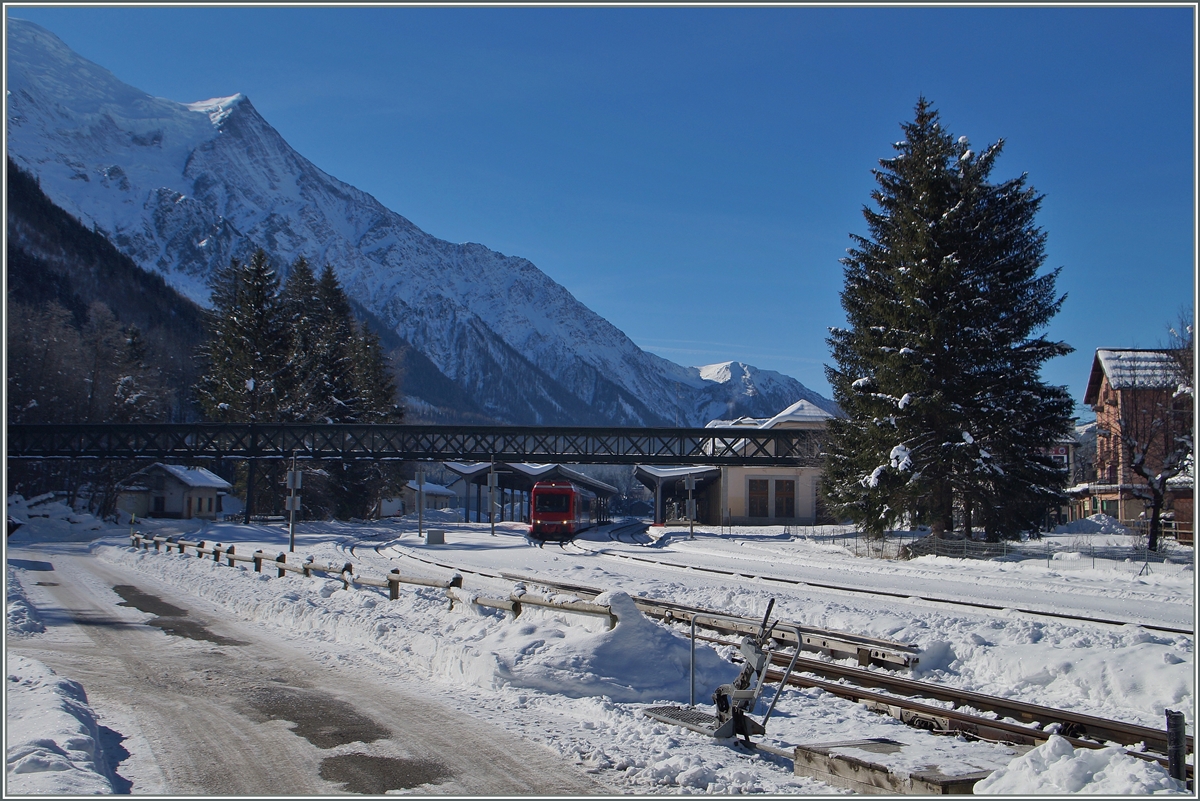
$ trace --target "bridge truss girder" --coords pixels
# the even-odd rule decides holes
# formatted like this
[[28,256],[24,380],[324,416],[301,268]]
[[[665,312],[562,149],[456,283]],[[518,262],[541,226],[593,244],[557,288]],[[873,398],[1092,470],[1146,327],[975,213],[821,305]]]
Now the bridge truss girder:
[[590,464],[724,465],[813,467],[821,462],[822,432],[808,429],[652,428],[600,428],[396,425],[392,424],[194,423],[190,424],[146,424],[10,425],[7,429],[7,457],[21,459],[115,459],[194,460],[217,459],[339,459],[532,462]]

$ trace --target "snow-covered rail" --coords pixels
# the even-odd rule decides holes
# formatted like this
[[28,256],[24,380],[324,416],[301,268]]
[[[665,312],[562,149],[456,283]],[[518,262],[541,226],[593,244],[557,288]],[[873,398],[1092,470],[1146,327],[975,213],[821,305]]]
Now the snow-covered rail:
[[[909,644],[855,634],[781,622],[781,626],[799,629],[802,633],[801,649],[827,653],[836,658],[857,658],[861,665],[874,664],[891,668],[911,668],[917,665],[919,648]],[[604,592],[602,588],[507,572],[491,573],[418,556],[410,552],[404,552],[407,558],[432,566],[466,574],[474,574],[490,579],[500,579],[518,582],[535,583],[560,592],[572,593],[585,598],[595,598]],[[698,625],[716,630],[712,624],[716,617],[728,617],[724,611],[692,607],[663,600],[631,595],[633,602],[643,614],[657,619],[690,621],[693,615],[697,616]],[[746,618],[734,630],[740,633],[753,633],[758,627],[759,622]],[[779,632],[779,640],[793,644],[795,639],[790,630],[784,629]]]
[[[935,732],[963,734],[970,737],[1037,746],[1046,742],[1053,732],[1065,738],[1076,748],[1102,749],[1115,742],[1128,746],[1143,744],[1151,751],[1131,751],[1130,755],[1168,766],[1168,731],[1084,715],[1064,710],[1022,705],[1036,712],[1036,718],[1054,731],[1034,725],[1025,725],[1005,719],[994,719],[919,702],[910,697],[885,695],[840,682],[824,681],[801,674],[811,666],[804,664],[786,680],[789,685],[820,689],[831,694],[856,701],[875,711],[890,715],[914,727]],[[986,707],[988,696],[939,688],[941,696],[961,697],[955,705],[974,706],[968,698],[973,696]],[[783,678],[783,671],[771,669],[767,674],[768,680],[778,681]],[[1193,739],[1186,737],[1186,752],[1193,752]],[[1186,767],[1188,780],[1192,778],[1193,766],[1189,763]],[[1003,705],[1012,706],[1006,699],[995,699]],[[1030,713],[1017,713],[1028,720]]]
[[772,576],[757,572],[753,573],[677,563],[659,558],[625,553],[605,548],[588,548],[573,540],[570,544],[592,555],[644,563],[667,569],[693,572],[697,571],[796,586],[803,586],[839,592],[879,597],[891,597],[995,611],[1013,611],[1035,616],[1117,626],[1135,625],[1148,630],[1174,634],[1194,635],[1194,630],[1132,621],[1093,617],[1082,615],[950,598],[824,583],[792,578]]

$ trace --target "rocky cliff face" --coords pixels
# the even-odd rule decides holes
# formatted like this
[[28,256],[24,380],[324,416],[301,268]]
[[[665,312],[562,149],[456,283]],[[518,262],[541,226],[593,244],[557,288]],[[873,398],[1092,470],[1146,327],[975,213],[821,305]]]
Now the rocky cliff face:
[[[196,302],[208,303],[207,278],[215,267],[263,246],[282,270],[298,256],[333,265],[348,294],[470,396],[478,410],[501,422],[526,424],[701,425],[714,417],[742,414],[771,415],[802,397],[829,409],[833,404],[790,378],[738,364],[688,369],[646,352],[524,258],[503,255],[476,243],[454,244],[429,235],[364,192],[331,177],[293,150],[242,95],[184,104],[148,96],[71,51],[51,33],[31,23],[10,18],[7,51],[9,75],[8,145],[10,157],[39,177],[42,189],[58,204],[104,234],[143,268],[156,272]],[[421,398],[421,387],[408,385],[404,393]]]

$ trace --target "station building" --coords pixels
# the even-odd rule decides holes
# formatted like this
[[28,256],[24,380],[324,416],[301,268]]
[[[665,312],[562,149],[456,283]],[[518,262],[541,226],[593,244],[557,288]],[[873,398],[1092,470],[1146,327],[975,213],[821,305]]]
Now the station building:
[[[821,467],[763,467],[717,466],[664,467],[640,465],[635,468],[635,477],[654,494],[654,521],[656,525],[687,519],[687,497],[686,480],[689,475],[694,478],[695,522],[710,525],[813,525],[819,517],[818,490]],[[744,418],[710,421],[706,428],[797,428],[823,431],[832,415],[808,401],[801,400],[771,418]]]

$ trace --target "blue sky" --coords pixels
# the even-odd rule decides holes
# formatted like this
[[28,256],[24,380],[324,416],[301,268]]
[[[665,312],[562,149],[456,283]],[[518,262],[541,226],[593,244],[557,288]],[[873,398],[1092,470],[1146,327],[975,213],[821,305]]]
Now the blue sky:
[[1143,8],[861,7],[817,8],[28,7],[9,5],[6,13],[42,24],[82,55],[153,95],[186,102],[243,92],[292,146],[327,172],[368,192],[434,236],[472,242],[529,259],[646,349],[688,366],[736,359],[788,374],[828,396],[826,329],[844,322],[839,297],[849,233],[867,233],[861,212],[874,185],[871,171],[891,150],[920,95],[932,99],[948,129],[978,145],[1007,140],[993,179],[1025,174],[1045,198],[1038,222],[1048,235],[1046,269],[1063,267],[1058,287],[1068,301],[1045,333],[1077,350],[1046,365],[1044,377],[1081,399],[1096,347],[1156,347],[1195,295],[1195,21],[1192,7]]

